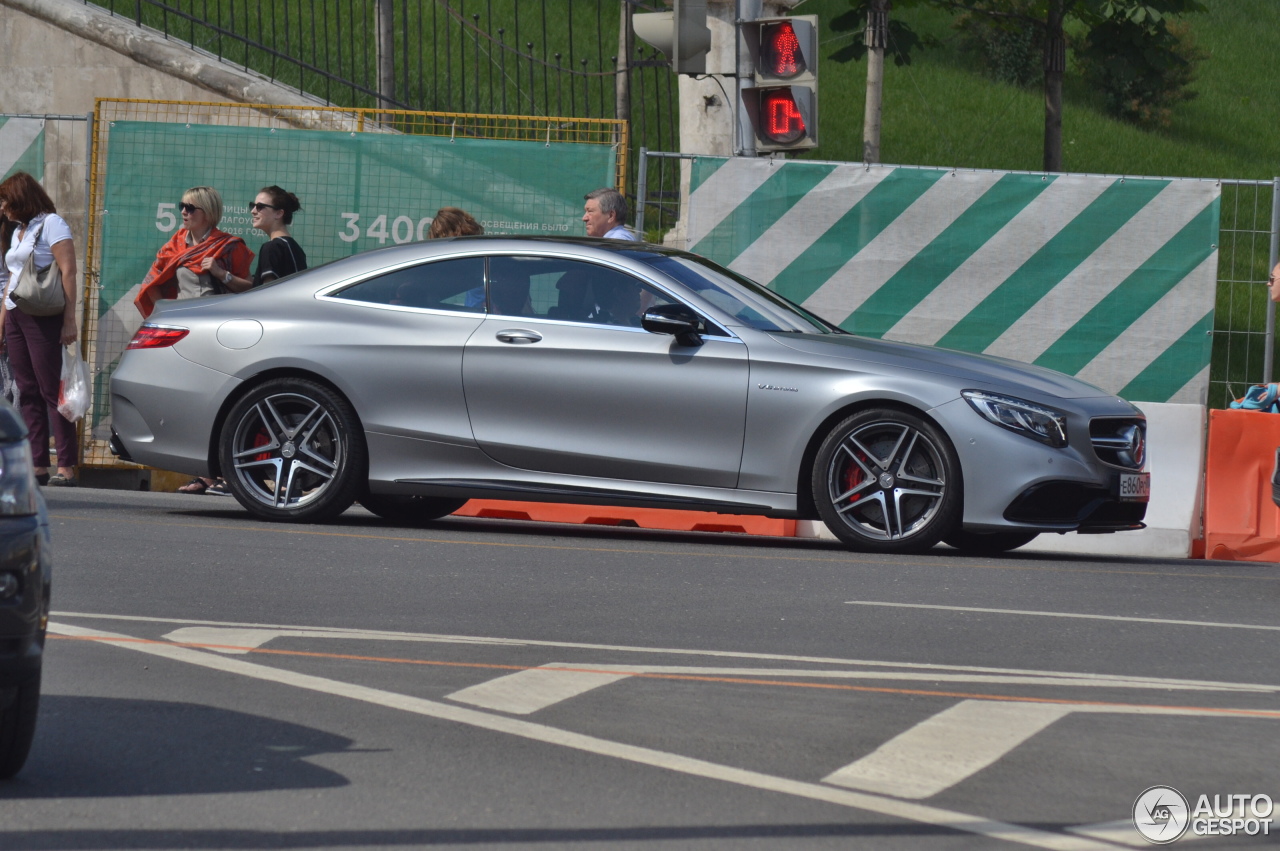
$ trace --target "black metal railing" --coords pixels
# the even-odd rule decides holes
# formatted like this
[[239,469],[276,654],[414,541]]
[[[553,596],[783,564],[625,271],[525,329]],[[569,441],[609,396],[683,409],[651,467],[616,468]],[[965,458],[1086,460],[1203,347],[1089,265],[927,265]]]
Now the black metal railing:
[[[655,8],[655,0],[323,0],[84,0],[228,63],[335,105],[491,114],[613,118],[620,114],[618,96],[620,17],[624,10]],[[678,99],[675,76],[663,56],[641,44],[628,62],[629,98],[620,111],[631,118],[632,164],[638,149],[678,150]],[[392,38],[379,49],[377,15],[380,3],[392,19]]]

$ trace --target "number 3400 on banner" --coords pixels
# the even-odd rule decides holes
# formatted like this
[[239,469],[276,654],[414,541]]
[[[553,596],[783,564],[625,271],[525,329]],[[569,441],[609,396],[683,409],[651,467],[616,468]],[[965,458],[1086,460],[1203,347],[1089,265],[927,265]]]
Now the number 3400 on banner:
[[402,215],[389,220],[389,216],[385,214],[376,216],[362,234],[360,224],[361,214],[346,212],[339,214],[346,224],[338,234],[339,239],[348,243],[353,243],[362,237],[377,240],[379,244],[385,244],[388,239],[397,244],[425,240],[434,217],[424,217],[415,223],[412,218]]

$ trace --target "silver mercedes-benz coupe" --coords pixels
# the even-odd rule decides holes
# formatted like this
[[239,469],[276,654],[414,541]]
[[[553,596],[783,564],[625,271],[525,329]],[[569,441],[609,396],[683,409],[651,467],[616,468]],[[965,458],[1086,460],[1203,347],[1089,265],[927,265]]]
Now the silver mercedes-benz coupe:
[[345,258],[239,295],[163,302],[131,341],[111,381],[113,448],[122,458],[173,471],[224,477],[241,506],[264,520],[329,521],[358,501],[375,514],[401,524],[434,520],[477,498],[690,509],[822,520],[851,549],[880,552],[920,552],[942,541],[974,553],[1010,550],[1045,532],[1110,532],[1142,528],[1149,493],[1143,414],[1126,401],[1062,374],[1006,360],[861,337],[839,329],[767,289],[694,254],[648,244],[580,238],[471,237],[402,245]]

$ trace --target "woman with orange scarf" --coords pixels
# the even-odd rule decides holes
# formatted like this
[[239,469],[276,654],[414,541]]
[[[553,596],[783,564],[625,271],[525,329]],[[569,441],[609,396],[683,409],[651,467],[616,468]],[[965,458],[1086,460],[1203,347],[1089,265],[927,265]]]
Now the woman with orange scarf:
[[[164,299],[185,299],[223,294],[248,288],[233,279],[247,280],[254,255],[241,238],[226,233],[216,228],[222,217],[223,206],[220,194],[213,187],[199,186],[185,191],[180,204],[183,226],[160,250],[133,303],[145,318],[150,316],[157,301]],[[178,489],[181,493],[202,494],[221,483],[210,478],[198,477]]]
[[[183,225],[160,250],[133,303],[144,317],[149,317],[158,300],[193,298],[219,294],[244,289],[231,283],[234,278],[245,279],[249,277],[251,261],[254,255],[241,238],[226,233],[216,228],[222,217],[223,205],[220,194],[213,187],[199,186],[185,191],[180,204]],[[224,272],[221,280],[216,279],[212,268],[216,262]]]

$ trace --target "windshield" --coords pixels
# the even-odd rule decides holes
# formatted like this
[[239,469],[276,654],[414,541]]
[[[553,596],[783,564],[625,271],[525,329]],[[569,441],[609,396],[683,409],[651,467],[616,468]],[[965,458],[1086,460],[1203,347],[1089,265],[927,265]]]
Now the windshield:
[[709,302],[737,319],[741,324],[761,331],[830,334],[841,334],[845,332],[759,284],[698,256],[690,254],[664,254],[636,251],[622,252],[675,279]]

